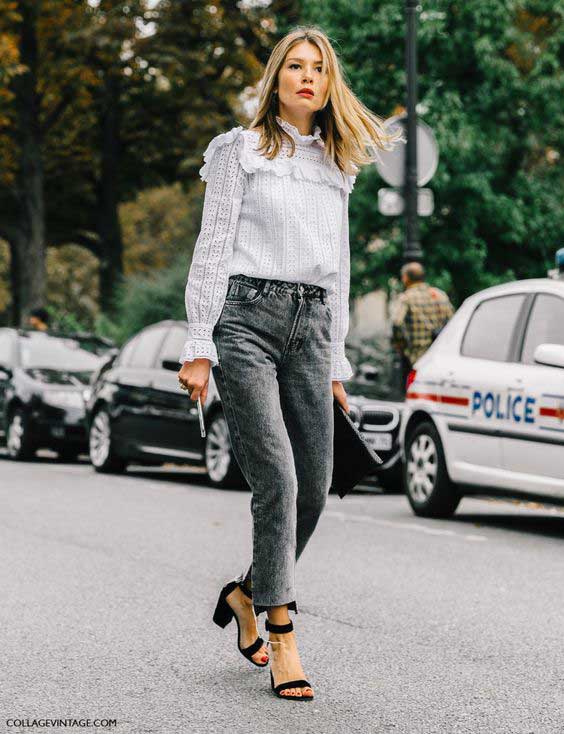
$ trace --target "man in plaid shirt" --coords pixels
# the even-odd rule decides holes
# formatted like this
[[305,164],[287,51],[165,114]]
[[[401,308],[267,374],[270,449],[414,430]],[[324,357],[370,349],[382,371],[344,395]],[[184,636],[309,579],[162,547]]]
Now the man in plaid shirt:
[[446,293],[439,289],[431,286],[425,282],[425,270],[419,262],[409,262],[402,267],[401,277],[405,290],[397,300],[392,317],[392,344],[401,356],[404,383],[414,363],[429,347],[435,337],[453,315],[454,309]]

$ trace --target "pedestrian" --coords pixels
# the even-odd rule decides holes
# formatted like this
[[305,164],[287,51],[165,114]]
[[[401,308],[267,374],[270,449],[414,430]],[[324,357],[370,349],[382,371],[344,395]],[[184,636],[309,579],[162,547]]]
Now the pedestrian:
[[415,362],[424,354],[438,334],[454,313],[452,305],[445,292],[426,283],[424,267],[418,262],[408,262],[401,268],[401,279],[405,290],[397,300],[392,318],[392,344],[401,357],[402,380],[404,387]]
[[[189,330],[178,377],[193,401],[206,399],[211,367],[227,420],[233,453],[251,489],[252,535],[252,563],[221,591],[213,620],[223,627],[236,615],[239,651],[261,668],[271,661],[271,686],[279,697],[311,701],[314,693],[303,672],[289,610],[297,614],[295,564],[316,527],[330,488],[333,464],[333,398],[348,412],[347,397],[342,383],[354,375],[344,349],[348,329],[349,255],[348,203],[359,166],[374,161],[374,148],[390,147],[400,134],[386,132],[380,119],[362,104],[345,84],[337,57],[327,36],[316,28],[299,28],[288,33],[273,49],[266,66],[256,114],[248,130],[238,126],[213,138],[206,150],[200,175],[207,182],[201,226],[186,284],[186,311]],[[256,614],[267,612],[268,644],[259,637]]]
[[30,328],[41,331],[47,331],[49,328],[49,314],[46,308],[40,307],[31,310],[28,317],[28,323]]

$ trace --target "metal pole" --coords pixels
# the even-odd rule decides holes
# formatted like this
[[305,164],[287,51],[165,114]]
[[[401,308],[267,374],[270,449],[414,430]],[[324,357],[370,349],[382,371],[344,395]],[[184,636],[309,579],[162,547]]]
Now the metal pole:
[[417,31],[417,18],[418,0],[406,0],[405,6],[406,12],[406,61],[407,83],[407,140],[405,162],[405,182],[403,194],[405,203],[405,236],[403,258],[404,262],[414,261],[422,261],[423,254],[419,241],[417,205],[417,139],[416,135],[417,127],[416,107],[417,101],[417,49],[416,45]]

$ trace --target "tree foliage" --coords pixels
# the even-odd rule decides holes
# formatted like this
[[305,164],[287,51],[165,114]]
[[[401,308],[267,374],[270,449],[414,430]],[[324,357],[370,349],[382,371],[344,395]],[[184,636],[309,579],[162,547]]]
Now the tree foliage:
[[[435,196],[434,216],[420,220],[422,244],[431,278],[448,289],[457,301],[474,291],[503,280],[544,275],[564,237],[564,221],[562,213],[562,168],[560,163],[563,129],[563,84],[559,63],[563,34],[563,4],[559,1],[477,0],[467,4],[458,0],[426,0],[419,15],[418,50],[420,115],[434,130],[440,149],[439,169],[430,184]],[[304,19],[318,24],[336,41],[354,92],[376,113],[388,118],[405,100],[403,3],[378,0],[333,0],[329,3],[304,0]],[[376,204],[377,189],[384,185],[374,168],[362,170],[351,199],[352,264],[353,291],[356,295],[388,282],[401,265],[402,235],[399,221],[379,215]]]

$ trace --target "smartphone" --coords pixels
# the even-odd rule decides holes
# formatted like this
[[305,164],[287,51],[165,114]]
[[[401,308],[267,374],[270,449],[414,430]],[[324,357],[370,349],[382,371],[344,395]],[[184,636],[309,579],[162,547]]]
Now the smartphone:
[[206,433],[204,419],[202,406],[201,401],[201,396],[199,396],[197,402],[199,420],[201,437],[206,437]]

